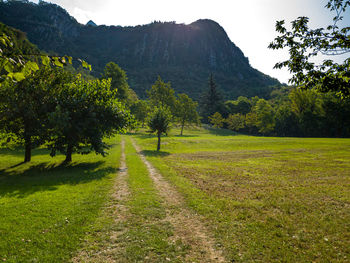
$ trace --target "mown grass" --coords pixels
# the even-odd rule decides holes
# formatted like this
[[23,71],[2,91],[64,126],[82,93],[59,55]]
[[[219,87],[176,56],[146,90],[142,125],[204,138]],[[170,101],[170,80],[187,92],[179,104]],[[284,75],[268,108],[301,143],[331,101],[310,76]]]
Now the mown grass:
[[348,262],[350,258],[350,139],[298,138],[275,138],[244,136],[226,132],[217,134],[203,130],[187,131],[187,137],[171,136],[163,139],[162,153],[155,152],[156,138],[148,135],[138,135],[137,140],[142,146],[147,157],[184,195],[188,205],[205,218],[209,228],[215,233],[219,245],[223,246],[228,260],[238,262]]
[[51,158],[45,149],[34,150],[32,162],[27,164],[21,164],[23,157],[23,152],[19,150],[0,149],[0,261],[13,262],[67,262],[79,247],[82,239],[98,216],[101,206],[105,203],[119,164],[120,150],[118,139],[114,139],[109,142],[114,145],[106,158],[92,154],[82,156],[78,155],[73,155],[73,162],[67,166],[61,165],[64,157]]
[[180,241],[175,243],[171,242],[170,238],[173,234],[172,226],[165,219],[165,210],[163,205],[163,201],[158,194],[145,166],[133,147],[130,142],[130,138],[126,139],[126,161],[128,169],[128,183],[130,190],[130,198],[127,203],[129,215],[123,225],[122,229],[126,231],[120,236],[118,241],[124,249],[124,253],[119,258],[119,262],[182,262],[185,255],[186,248]]

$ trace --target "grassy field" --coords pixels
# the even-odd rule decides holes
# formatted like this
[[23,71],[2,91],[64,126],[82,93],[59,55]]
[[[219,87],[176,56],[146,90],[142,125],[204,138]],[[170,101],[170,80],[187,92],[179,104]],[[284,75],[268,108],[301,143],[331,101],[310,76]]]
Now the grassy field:
[[[173,183],[184,196],[189,207],[201,214],[207,225],[215,234],[219,247],[222,247],[228,260],[234,262],[253,262],[257,261],[270,262],[350,262],[350,139],[299,138],[273,138],[244,136],[226,132],[216,134],[202,130],[190,131],[184,136],[170,136],[163,139],[162,150],[159,154],[155,152],[156,138],[152,136],[139,134],[136,141],[143,147],[146,156],[169,181]],[[176,130],[172,134],[178,134]]]
[[113,146],[108,157],[104,158],[93,154],[81,156],[74,154],[72,163],[68,166],[60,166],[65,157],[61,156],[52,159],[45,149],[34,150],[31,164],[20,164],[23,158],[23,152],[19,150],[0,149],[0,261],[13,262],[67,262],[75,252],[81,244],[81,240],[99,215],[100,209],[105,202],[114,180],[119,163],[120,151],[119,142],[116,138],[110,141]]
[[[24,154],[19,150],[0,149],[0,262],[101,262],[111,261],[126,262],[201,262],[200,256],[190,257],[193,247],[180,239],[181,234],[172,222],[170,216],[180,209],[189,208],[206,226],[210,237],[215,239],[215,249],[222,251],[228,262],[350,262],[350,139],[281,138],[244,136],[225,131],[218,132],[200,129],[187,131],[184,136],[178,136],[178,130],[173,130],[169,137],[162,138],[162,152],[156,152],[156,138],[151,135],[140,134],[124,136],[127,173],[126,177],[117,176],[121,158],[120,137],[111,141],[113,146],[108,157],[104,158],[93,154],[85,156],[74,155],[72,165],[62,167],[63,155],[52,159],[43,148],[35,151],[31,164],[20,164]],[[149,175],[145,165],[131,144],[130,137],[134,138],[141,147],[145,156],[185,199],[179,207],[168,204],[161,190]],[[117,198],[120,188],[127,193],[122,200]]]

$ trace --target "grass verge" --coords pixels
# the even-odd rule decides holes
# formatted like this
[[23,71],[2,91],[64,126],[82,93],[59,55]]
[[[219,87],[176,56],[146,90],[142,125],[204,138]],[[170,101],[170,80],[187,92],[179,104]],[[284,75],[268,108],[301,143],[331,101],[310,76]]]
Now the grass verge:
[[106,201],[108,192],[112,185],[117,170],[120,153],[118,140],[114,139],[110,141],[114,145],[108,157],[104,158],[93,154],[81,156],[73,155],[73,162],[67,166],[61,166],[64,156],[59,156],[52,160],[47,151],[43,149],[34,150],[32,162],[27,164],[20,164],[22,160],[22,151],[0,149],[0,261],[13,262],[67,262],[78,248],[82,239],[98,216],[101,207]]

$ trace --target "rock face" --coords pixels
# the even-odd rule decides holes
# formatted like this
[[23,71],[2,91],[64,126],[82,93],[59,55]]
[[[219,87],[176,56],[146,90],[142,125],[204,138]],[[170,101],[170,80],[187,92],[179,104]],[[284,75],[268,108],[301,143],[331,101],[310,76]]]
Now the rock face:
[[241,95],[266,97],[272,89],[268,86],[279,84],[278,81],[252,68],[241,50],[231,42],[223,28],[217,23],[211,20],[199,20],[191,24],[187,25],[170,22],[165,23],[155,22],[147,25],[131,27],[109,26],[85,26],[80,24],[63,9],[56,5],[43,2],[37,4],[14,1],[0,4],[0,21],[27,33],[29,40],[45,51],[69,55],[87,60],[93,66],[94,74],[99,75],[106,63],[114,61],[127,71],[130,85],[141,98],[159,75],[166,81],[171,81],[173,88],[178,92],[185,92],[197,100],[207,87],[207,80],[210,73],[214,74],[216,82],[227,98],[233,98]]

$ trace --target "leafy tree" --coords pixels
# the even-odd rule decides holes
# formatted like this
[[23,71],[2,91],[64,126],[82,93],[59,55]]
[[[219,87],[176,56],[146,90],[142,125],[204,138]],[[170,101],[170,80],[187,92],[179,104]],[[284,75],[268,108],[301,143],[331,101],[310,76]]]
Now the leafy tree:
[[170,126],[172,116],[168,108],[166,107],[158,107],[160,108],[155,108],[154,112],[151,115],[148,124],[152,133],[156,132],[158,137],[157,150],[158,151],[160,150],[161,142],[161,135],[164,133],[168,133]]
[[8,135],[9,139],[25,147],[25,155],[24,162],[29,162],[31,159],[31,150],[43,143],[47,135],[48,119],[48,115],[54,108],[54,101],[56,97],[51,95],[52,87],[61,82],[65,76],[47,67],[45,67],[35,72],[33,76],[28,77],[20,82],[15,82],[9,81],[2,84],[4,84],[0,90],[0,129]]
[[323,129],[320,129],[327,132],[323,135],[333,137],[341,137],[350,136],[350,99],[340,99],[333,93],[327,93],[322,96],[322,107],[324,116],[322,122]]
[[229,129],[233,130],[234,131],[239,131],[239,130],[244,128],[245,126],[245,116],[239,113],[235,113],[237,114],[230,114],[226,120],[225,122],[227,123]]
[[179,94],[176,103],[176,116],[179,120],[181,125],[181,131],[180,135],[182,136],[184,127],[187,124],[198,124],[199,122],[199,116],[196,109],[198,104],[195,102],[185,94]]
[[254,134],[256,134],[258,131],[257,125],[258,121],[258,117],[256,112],[254,111],[250,112],[244,117],[246,117],[245,120],[246,127],[248,128],[249,133]]
[[212,74],[211,73],[209,80],[209,87],[208,92],[204,94],[202,98],[200,107],[201,115],[203,118],[204,122],[208,122],[208,116],[210,116],[217,112],[222,113],[224,108],[222,96],[218,90]]
[[280,104],[276,112],[275,117],[275,132],[280,136],[300,136],[301,133],[299,127],[298,119],[295,113],[292,111],[290,103],[285,103],[281,105]]
[[142,124],[142,127],[144,127],[144,124],[148,115],[150,111],[150,107],[148,103],[146,101],[142,100],[138,100],[133,104],[131,105],[130,109],[131,113],[135,116],[136,120]]
[[213,115],[208,117],[209,120],[212,125],[216,128],[222,128],[225,121],[225,120],[219,112],[215,112]]
[[171,86],[170,82],[166,83],[162,80],[160,76],[159,75],[157,79],[148,92],[147,93],[150,102],[153,107],[157,107],[161,108],[164,107],[168,107],[172,114],[176,113],[175,112],[175,107],[176,101],[175,92],[171,87]]
[[254,105],[253,111],[256,115],[256,126],[262,134],[267,134],[273,131],[275,125],[274,116],[274,112],[272,107],[266,100],[262,99],[260,99],[255,106]]
[[306,17],[300,17],[292,22],[292,30],[288,31],[285,26],[285,20],[277,21],[276,26],[276,31],[280,34],[268,47],[272,49],[278,49],[289,48],[289,60],[277,63],[274,68],[287,67],[293,75],[290,81],[291,83],[304,88],[316,88],[323,92],[333,91],[343,96],[350,96],[350,58],[345,59],[343,63],[339,64],[331,59],[324,60],[323,63],[317,65],[311,60],[316,56],[322,55],[329,56],[343,55],[350,52],[350,39],[349,37],[350,27],[348,26],[341,28],[338,25],[343,18],[344,13],[350,4],[350,0],[330,0],[325,7],[331,11],[335,11],[335,16],[333,19],[333,23],[324,28],[310,29],[308,23],[310,18]]
[[65,162],[71,162],[72,158],[72,153],[76,152],[82,154],[88,153],[93,151],[104,156],[106,154],[105,149],[108,149],[108,145],[103,142],[103,138],[124,130],[130,124],[131,120],[130,114],[116,97],[117,90],[111,88],[111,84],[110,80],[101,80],[85,81],[78,75],[74,82],[67,85],[62,85],[55,93],[58,102],[55,109],[49,116],[52,131],[48,146],[51,150],[51,155],[54,156],[58,150],[66,155]]
[[312,90],[308,90],[294,89],[289,95],[291,106],[292,111],[296,114],[302,134],[302,136],[317,136],[320,132],[320,126],[321,116],[323,115],[322,110],[322,106],[320,98],[317,92]]
[[119,100],[123,101],[128,104],[130,104],[134,101],[132,101],[135,97],[134,93],[130,88],[127,81],[127,76],[125,71],[119,67],[116,63],[112,62],[109,62],[105,67],[103,77],[104,78],[106,79],[111,78],[111,89],[116,90],[116,96]]
[[234,114],[239,113],[244,115],[250,112],[252,106],[250,101],[247,97],[241,96],[235,101],[230,100],[225,102],[225,105],[228,110],[228,111],[230,114]]

